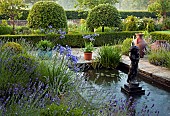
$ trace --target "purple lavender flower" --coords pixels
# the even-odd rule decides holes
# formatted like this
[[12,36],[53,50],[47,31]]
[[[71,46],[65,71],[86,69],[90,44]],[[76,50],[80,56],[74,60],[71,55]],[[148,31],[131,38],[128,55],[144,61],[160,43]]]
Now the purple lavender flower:
[[52,27],[53,29],[52,25],[47,26],[51,29]]
[[77,56],[71,55],[70,58],[71,56],[71,61],[74,61],[72,62],[77,63],[78,59]]
[[65,50],[65,47],[61,46],[60,47],[59,52],[60,54],[64,54]]

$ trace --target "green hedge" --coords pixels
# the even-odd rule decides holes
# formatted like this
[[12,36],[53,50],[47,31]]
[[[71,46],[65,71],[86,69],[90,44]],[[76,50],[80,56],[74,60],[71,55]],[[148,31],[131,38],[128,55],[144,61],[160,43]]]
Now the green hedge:
[[[147,11],[119,11],[122,19],[128,18],[126,17],[128,16],[132,16],[130,15],[142,18],[145,17],[149,18],[149,17],[153,18],[157,18],[156,13],[152,13]],[[169,14],[170,16],[170,13]]]
[[[119,11],[122,19],[124,19],[128,16],[132,16],[131,15],[138,17],[142,17],[140,18],[144,17],[148,17],[149,19],[149,17],[153,18],[157,18],[156,13],[152,13],[147,11]],[[86,19],[88,14],[88,11],[80,11],[68,10],[67,12],[66,10],[67,19]],[[29,13],[29,10],[23,10],[23,12],[22,10],[23,14],[19,19],[20,20],[26,20]],[[6,20],[10,17],[6,17],[5,15],[0,15],[0,20],[2,19],[6,19]],[[170,16],[170,12],[167,12],[167,16]]]
[[[65,38],[63,39],[59,39],[60,34],[55,34],[51,35],[2,35],[1,34],[0,39],[7,40],[15,41],[19,39],[26,39],[28,41],[34,42],[32,43],[35,44],[42,39],[46,39],[52,41],[55,45],[59,44],[64,45],[68,45],[72,47],[84,47],[84,40],[82,36],[82,34],[69,34],[65,35]],[[96,39],[94,43],[95,46],[101,46],[106,44],[110,44],[111,45],[115,43],[121,42],[125,39],[131,37],[132,37],[136,34],[134,33],[139,33],[137,32],[114,32],[110,33],[104,32],[105,33],[100,32],[98,37],[96,37]]]
[[81,12],[70,10],[72,11],[66,11],[67,20],[68,19],[86,19],[88,14],[88,11],[79,11]]
[[152,37],[152,39],[153,41],[158,40],[167,40],[170,44],[170,30],[169,33],[159,32],[152,32],[150,33]]

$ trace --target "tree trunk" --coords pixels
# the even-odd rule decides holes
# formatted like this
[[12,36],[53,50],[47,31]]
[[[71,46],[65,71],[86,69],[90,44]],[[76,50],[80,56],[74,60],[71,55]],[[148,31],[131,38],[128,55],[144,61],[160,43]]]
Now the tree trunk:
[[94,28],[89,28],[90,32],[94,32]]
[[163,17],[165,20],[166,16],[166,11],[164,11],[163,13]]
[[104,32],[104,26],[102,26],[102,32]]
[[13,29],[12,34],[16,35],[15,34],[15,23],[14,16],[11,16],[12,25]]

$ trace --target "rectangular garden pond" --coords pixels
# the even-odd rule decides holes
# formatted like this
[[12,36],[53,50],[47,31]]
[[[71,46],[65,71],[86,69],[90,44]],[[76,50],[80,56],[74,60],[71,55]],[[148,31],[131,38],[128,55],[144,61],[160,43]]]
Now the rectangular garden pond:
[[[120,106],[122,107],[126,99],[130,98],[129,97],[121,91],[121,87],[128,82],[126,82],[128,76],[125,72],[118,70],[112,70],[100,69],[98,70],[87,70],[84,74],[84,79],[82,82],[81,88],[79,92],[84,98],[95,106],[98,107],[107,104],[107,105],[112,101],[114,101],[114,103],[119,104],[117,108],[117,112],[120,111],[125,110],[120,108]],[[140,85],[145,91],[145,95],[138,96],[134,96],[133,99],[137,104],[135,106],[134,105],[136,114],[145,114],[149,114],[153,116],[159,114],[157,115],[164,116],[169,116],[170,114],[170,92],[162,89],[153,83],[148,82],[144,81],[140,76],[136,78],[139,81]]]

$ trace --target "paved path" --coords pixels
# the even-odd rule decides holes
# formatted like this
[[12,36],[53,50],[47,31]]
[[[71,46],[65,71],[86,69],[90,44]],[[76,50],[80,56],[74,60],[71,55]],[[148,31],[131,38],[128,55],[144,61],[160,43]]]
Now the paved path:
[[[147,78],[156,82],[160,84],[169,88],[170,88],[170,69],[168,69],[164,67],[156,66],[149,63],[147,59],[147,56],[144,56],[146,57],[140,59],[139,64],[139,74],[140,74],[147,77]],[[79,48],[72,48],[72,51],[73,55],[74,55],[78,56],[79,60],[78,64],[79,63],[91,63],[91,61],[84,60],[83,55],[83,51]],[[129,66],[131,61],[130,60],[128,56],[124,56],[123,54],[121,62],[127,66]],[[93,58],[94,60],[97,55],[97,52],[99,48],[97,48],[93,53]]]

